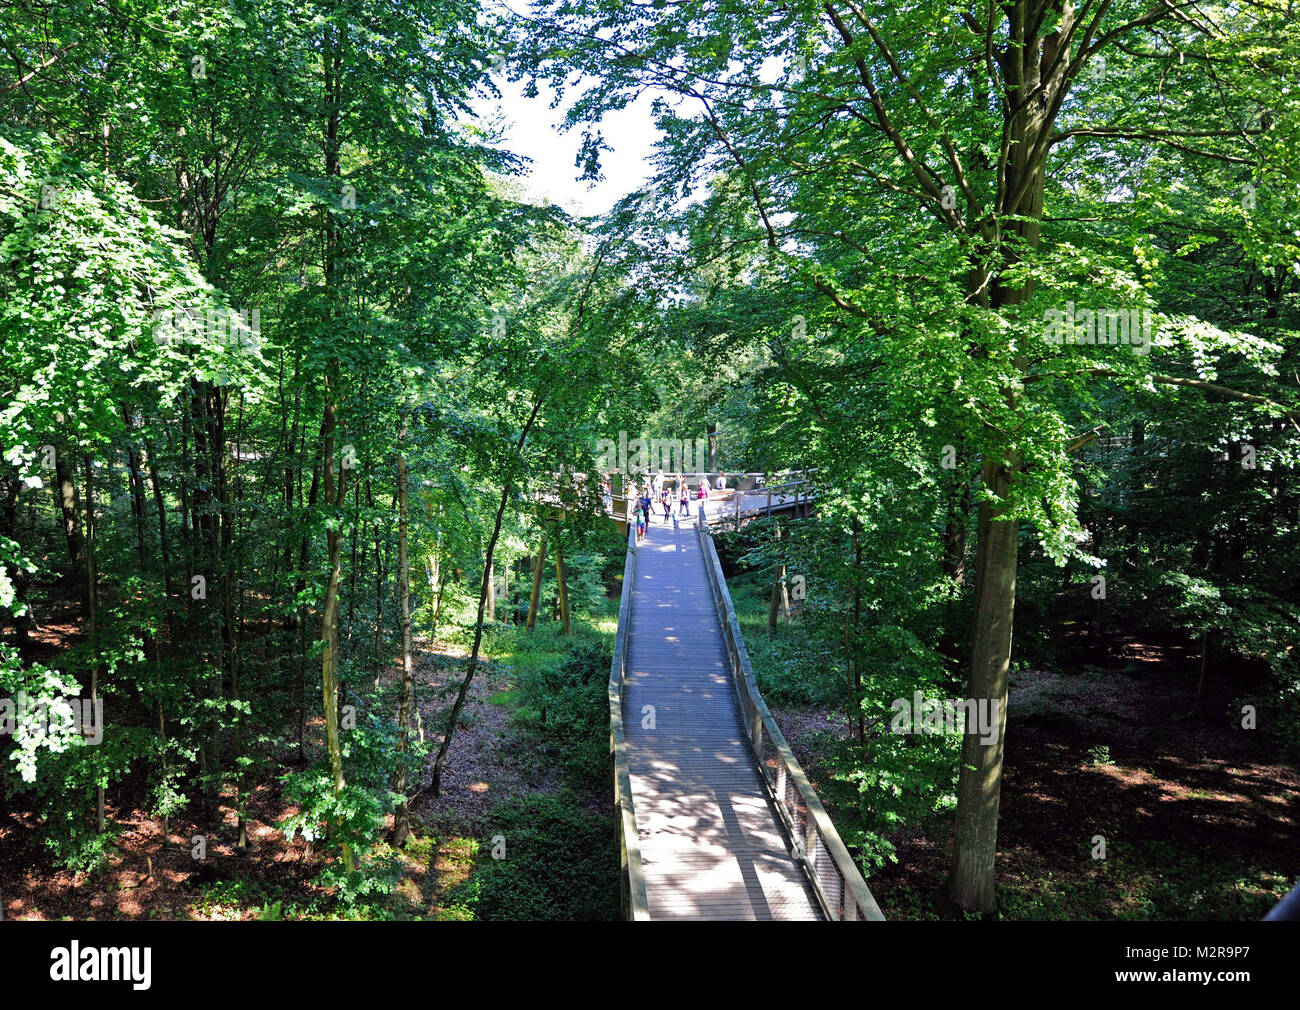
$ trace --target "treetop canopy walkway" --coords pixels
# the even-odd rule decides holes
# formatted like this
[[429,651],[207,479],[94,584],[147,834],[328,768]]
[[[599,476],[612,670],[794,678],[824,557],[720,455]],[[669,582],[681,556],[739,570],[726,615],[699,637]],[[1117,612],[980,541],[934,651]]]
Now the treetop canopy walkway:
[[759,693],[709,529],[696,512],[696,520],[674,526],[657,520],[640,544],[630,532],[609,688],[611,747],[620,827],[623,911],[627,919],[882,920],[883,915]]

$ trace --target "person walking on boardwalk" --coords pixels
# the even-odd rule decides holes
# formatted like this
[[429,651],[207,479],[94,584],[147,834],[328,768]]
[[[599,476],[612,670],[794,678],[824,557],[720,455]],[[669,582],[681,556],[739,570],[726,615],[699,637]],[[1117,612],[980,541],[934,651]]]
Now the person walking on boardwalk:
[[636,536],[636,540],[639,541],[643,539],[645,534],[645,514],[640,504],[638,502],[635,512]]
[[665,486],[659,490],[659,501],[664,513],[664,522],[666,525],[669,520],[671,512],[670,495],[669,489]]
[[685,479],[679,476],[678,480],[679,490],[679,515],[683,515],[690,516],[690,496],[688,484]]
[[651,491],[648,486],[645,492],[640,499],[640,504],[644,513],[647,529],[650,523],[652,516],[652,504]]

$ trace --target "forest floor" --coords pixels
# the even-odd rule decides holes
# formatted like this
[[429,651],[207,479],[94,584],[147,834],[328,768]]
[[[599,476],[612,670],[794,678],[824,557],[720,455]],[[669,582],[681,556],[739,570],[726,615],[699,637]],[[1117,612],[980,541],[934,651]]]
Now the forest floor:
[[[1259,733],[1237,729],[1225,719],[1204,722],[1193,717],[1197,684],[1191,660],[1175,651],[1130,643],[1123,662],[1070,674],[1028,670],[1012,677],[998,843],[998,885],[1002,916],[1012,919],[1141,920],[1257,919],[1282,898],[1300,871],[1300,850],[1294,845],[1300,823],[1300,776]],[[888,836],[899,859],[873,875],[868,883],[887,918],[939,918],[932,899],[943,885],[951,856],[951,814],[909,826]],[[824,709],[783,710],[776,716],[814,782],[827,773],[822,758],[827,734],[846,735],[847,720],[829,718]],[[1211,710],[1225,713],[1232,699],[1221,688]]]
[[[248,851],[238,852],[233,790],[228,790],[211,816],[184,814],[168,824],[131,804],[117,804],[111,791],[105,804],[112,831],[97,866],[85,872],[59,867],[32,842],[36,826],[29,812],[9,806],[0,813],[0,918],[48,920],[229,920],[350,917],[367,918],[473,919],[473,882],[496,833],[498,813],[525,800],[563,792],[555,764],[537,751],[537,740],[514,719],[516,665],[559,661],[562,646],[543,633],[531,654],[517,649],[509,663],[488,659],[480,663],[444,768],[442,796],[435,798],[426,790],[412,807],[413,836],[401,851],[380,844],[371,856],[383,863],[391,891],[341,908],[336,893],[316,879],[324,867],[319,852],[300,838],[288,842],[279,823],[299,810],[285,799],[276,776],[306,766],[280,756],[276,775],[267,775],[247,800]],[[462,679],[467,650],[456,644],[421,642],[416,670],[420,721],[429,747],[425,777],[442,734],[432,728],[442,725]],[[77,620],[70,614],[68,622],[46,622],[41,633],[65,641],[76,635]],[[307,740],[320,736],[321,717],[307,720]],[[601,811],[599,797],[588,802],[594,817],[612,818],[612,809]],[[201,837],[206,858],[196,861],[191,850]],[[37,648],[54,653],[59,643],[41,641]],[[307,761],[320,756],[309,742]]]
[[[617,854],[603,749],[607,746],[604,710],[596,711],[587,732],[596,760],[580,761],[582,739],[566,745],[538,727],[524,700],[520,682],[559,663],[573,645],[546,625],[530,636],[509,625],[494,625],[448,758],[441,797],[423,793],[413,808],[414,839],[400,852],[380,844],[371,856],[386,869],[388,890],[345,905],[321,880],[320,848],[287,839],[278,824],[298,810],[286,800],[277,776],[304,768],[280,751],[247,800],[250,849],[239,854],[232,791],[208,818],[192,806],[168,825],[123,798],[144,795],[143,782],[131,780],[108,795],[108,818],[118,826],[93,872],[60,869],[31,842],[36,827],[29,813],[13,803],[0,810],[0,910],[10,919],[549,918],[614,918],[617,913]],[[999,837],[999,888],[1003,916],[1016,919],[1255,919],[1280,899],[1300,870],[1294,839],[1300,822],[1300,776],[1258,733],[1235,729],[1225,716],[1207,723],[1192,717],[1196,683],[1193,658],[1178,650],[1132,642],[1117,661],[1068,673],[1026,671],[1013,676]],[[944,882],[951,846],[951,814],[909,824],[889,836],[898,858],[870,877],[873,892],[889,919],[937,918],[933,897]],[[465,643],[454,638],[421,645],[417,673],[420,721],[431,752],[464,671]],[[778,702],[771,707],[819,790],[827,774],[826,743],[849,730],[842,715]],[[72,609],[44,621],[35,647],[53,655],[78,632]],[[577,636],[592,642],[608,636],[612,621],[596,619]],[[1217,684],[1211,711],[1227,714],[1233,699],[1227,688]],[[766,622],[765,608],[757,597],[746,631]],[[493,839],[502,839],[510,858],[492,861]],[[196,836],[206,843],[206,860],[191,857]],[[319,736],[319,717],[307,725],[308,741]],[[742,585],[732,587],[739,606],[747,599]],[[573,768],[590,766],[575,787]],[[603,704],[603,684],[596,684],[596,708]],[[839,824],[852,813],[831,809]]]

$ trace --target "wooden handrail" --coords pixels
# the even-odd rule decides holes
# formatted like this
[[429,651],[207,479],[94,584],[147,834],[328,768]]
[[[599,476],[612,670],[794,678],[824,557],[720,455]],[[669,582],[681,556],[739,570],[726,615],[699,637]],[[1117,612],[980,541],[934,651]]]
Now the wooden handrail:
[[[884,917],[866,883],[764,701],[756,683],[711,533],[706,524],[697,521],[696,527],[731,668],[733,686],[740,698],[746,733],[763,780],[789,832],[794,849],[828,918],[840,921],[865,920],[884,921]],[[826,894],[814,860],[814,847],[818,841],[830,857],[843,888],[840,896]],[[799,823],[784,796],[786,784],[793,787],[806,815],[806,834],[802,837]],[[777,766],[773,771],[763,757],[762,733],[775,751]]]
[[625,677],[628,635],[636,561],[635,527],[629,530],[617,629],[608,688],[610,720],[610,747],[613,770],[615,804],[619,819],[621,896],[623,918],[633,921],[649,920],[648,900],[639,846],[639,840],[627,756],[627,747],[623,723],[622,689]]

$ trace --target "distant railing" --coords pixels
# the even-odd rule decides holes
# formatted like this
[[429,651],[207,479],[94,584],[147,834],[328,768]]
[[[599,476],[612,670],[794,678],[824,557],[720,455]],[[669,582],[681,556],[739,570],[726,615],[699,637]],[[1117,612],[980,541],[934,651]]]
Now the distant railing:
[[[712,501],[710,510],[713,520],[726,520],[730,517],[738,528],[743,517],[747,515],[765,515],[770,517],[774,508],[781,510],[792,507],[796,516],[812,502],[816,494],[808,480],[801,479],[774,485],[766,485],[748,492],[736,492],[729,500]],[[760,495],[766,491],[766,504],[742,510],[741,506],[744,496]],[[789,500],[793,490],[793,503]]]
[[639,847],[639,842],[627,756],[627,748],[623,725],[622,691],[624,687],[630,614],[636,563],[635,529],[629,530],[623,582],[618,617],[618,624],[608,688],[610,720],[610,748],[613,771],[614,796],[619,828],[620,852],[621,908],[623,918],[636,921],[649,919],[648,901]]
[[[712,490],[709,496],[701,502],[692,491],[689,503],[693,514],[702,506],[707,508],[707,521],[711,523],[733,523],[738,527],[743,519],[747,521],[758,516],[770,516],[776,511],[793,510],[794,515],[806,514],[816,498],[815,488],[808,480],[799,479],[778,484],[764,485],[745,490],[734,487]],[[607,513],[618,523],[631,523],[636,500],[623,494],[610,495]],[[674,489],[668,503],[673,512],[678,511],[679,499]],[[652,508],[657,509],[661,503],[652,494]],[[751,501],[742,510],[742,504],[747,498]],[[753,501],[755,497],[761,499],[757,505]]]
[[704,555],[705,565],[728,657],[732,683],[739,699],[746,733],[768,790],[792,840],[794,853],[804,868],[826,916],[833,921],[884,920],[884,916],[760,694],[751,667],[738,622],[708,525],[697,521],[696,526]]

